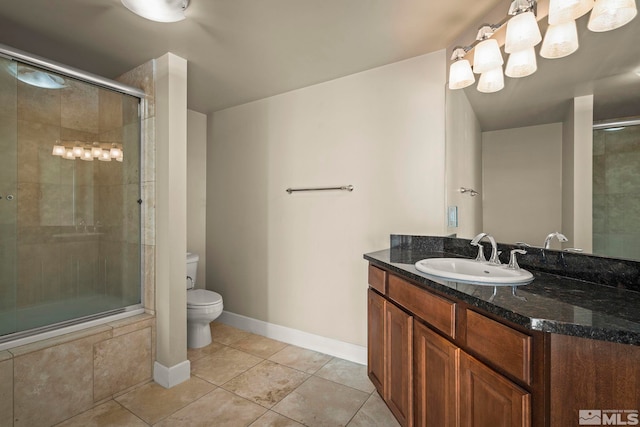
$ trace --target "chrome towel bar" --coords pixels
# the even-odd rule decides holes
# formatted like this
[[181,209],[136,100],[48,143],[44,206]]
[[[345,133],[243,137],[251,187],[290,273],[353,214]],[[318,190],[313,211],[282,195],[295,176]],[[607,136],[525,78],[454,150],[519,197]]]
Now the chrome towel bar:
[[353,185],[348,185],[346,186],[330,187],[308,188],[290,188],[286,189],[286,193],[290,194],[294,192],[313,191],[317,191],[338,190],[347,191],[351,192],[354,188]]

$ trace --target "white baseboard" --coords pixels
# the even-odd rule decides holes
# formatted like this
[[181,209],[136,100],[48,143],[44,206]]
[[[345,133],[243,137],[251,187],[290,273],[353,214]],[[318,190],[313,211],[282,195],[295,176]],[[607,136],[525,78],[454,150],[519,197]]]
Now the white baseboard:
[[360,346],[286,327],[266,322],[230,312],[224,311],[216,321],[247,331],[273,339],[350,361],[364,365],[367,365],[367,351],[366,347]]
[[153,377],[154,381],[165,388],[170,388],[183,382],[190,378],[190,360],[186,360],[171,367],[166,367],[158,362],[154,361],[154,366]]

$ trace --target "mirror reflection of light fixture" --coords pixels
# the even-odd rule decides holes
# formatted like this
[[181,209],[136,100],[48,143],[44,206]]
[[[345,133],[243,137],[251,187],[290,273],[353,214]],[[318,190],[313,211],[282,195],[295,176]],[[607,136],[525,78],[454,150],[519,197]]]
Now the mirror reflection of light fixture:
[[597,0],[589,19],[588,25],[588,29],[594,32],[601,32],[613,30],[626,24],[632,20],[637,14],[637,9],[635,0]]
[[14,66],[12,62],[7,67],[10,74],[22,82],[37,87],[47,89],[61,89],[67,87],[65,80],[60,76],[49,73],[38,69],[23,65]]
[[587,13],[594,7],[594,0],[549,0],[549,6],[548,23],[551,25],[558,25],[573,20],[575,20]]
[[109,144],[108,148],[103,148],[99,142],[88,143],[77,141],[67,141],[67,147],[62,141],[56,141],[52,150],[52,155],[61,157],[67,159],[79,159],[87,161],[92,161],[96,159],[104,161],[110,161],[114,159],[122,163],[124,156],[123,145],[119,143],[113,143]]
[[459,47],[454,50],[451,60],[454,61],[450,66],[449,77],[449,89],[460,89],[472,85],[476,81],[469,61],[463,58],[466,53],[466,49],[462,47]]
[[103,161],[110,162],[112,158],[111,159],[110,151],[108,150],[102,150],[100,155],[98,158],[99,161]]
[[65,148],[64,146],[59,144],[59,141],[56,141],[56,144],[53,146],[52,155],[57,156],[63,156],[65,153]]
[[177,22],[185,19],[185,11],[189,4],[189,0],[121,0],[122,4],[133,13],[149,20],[166,23]]
[[504,76],[503,71],[501,65],[495,68],[482,73],[479,79],[477,90],[484,93],[491,93],[496,92],[504,88]]
[[85,148],[83,151],[81,158],[81,160],[88,161],[92,161],[94,160],[91,149]]
[[540,50],[540,54],[543,58],[552,59],[562,58],[571,54],[577,50],[579,46],[576,22],[572,20],[562,24],[549,26],[546,33]]
[[92,157],[97,158],[99,157],[102,152],[102,150],[98,143],[96,142],[94,142],[91,149]]

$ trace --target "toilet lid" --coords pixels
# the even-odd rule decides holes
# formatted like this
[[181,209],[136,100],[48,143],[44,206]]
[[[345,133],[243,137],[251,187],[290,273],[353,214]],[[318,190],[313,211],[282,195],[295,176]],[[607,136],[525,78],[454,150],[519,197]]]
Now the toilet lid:
[[222,299],[221,295],[215,292],[207,290],[201,289],[193,289],[187,291],[187,306],[198,306],[213,305],[217,304],[222,303]]

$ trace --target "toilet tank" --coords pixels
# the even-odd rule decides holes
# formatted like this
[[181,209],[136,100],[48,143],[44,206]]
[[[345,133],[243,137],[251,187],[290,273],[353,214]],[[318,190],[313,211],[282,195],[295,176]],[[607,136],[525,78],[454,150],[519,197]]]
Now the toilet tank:
[[188,253],[186,255],[186,269],[187,277],[186,281],[187,289],[191,289],[191,288],[195,287],[196,281],[197,270],[199,258],[198,254]]

